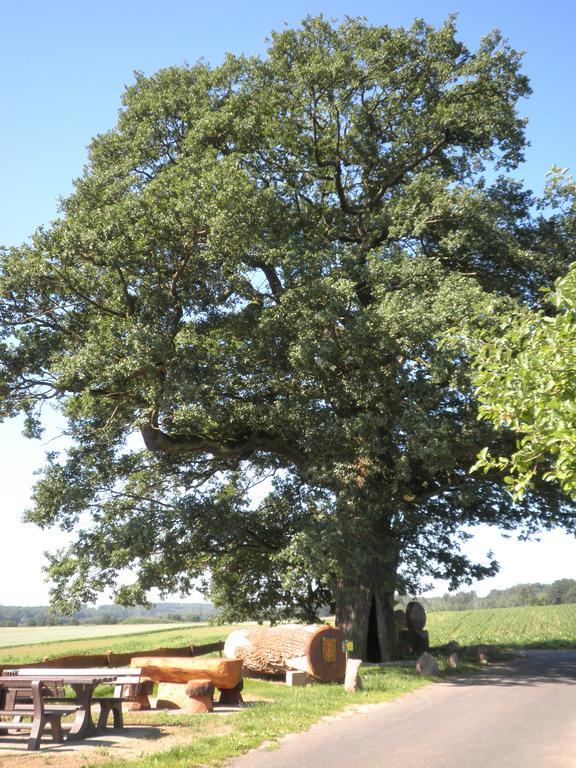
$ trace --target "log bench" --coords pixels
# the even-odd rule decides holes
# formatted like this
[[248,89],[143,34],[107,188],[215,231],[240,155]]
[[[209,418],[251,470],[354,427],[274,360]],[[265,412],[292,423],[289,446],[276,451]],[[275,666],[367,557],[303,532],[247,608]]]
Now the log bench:
[[[27,750],[39,750],[42,734],[49,724],[53,741],[57,743],[63,743],[62,717],[77,712],[77,708],[73,705],[59,705],[48,702],[45,697],[52,693],[56,689],[62,688],[62,681],[23,680],[15,676],[10,678],[0,678],[0,717],[11,717],[8,721],[0,719],[0,731],[30,731]],[[30,717],[30,722],[22,720]]]
[[243,685],[241,660],[216,658],[206,659],[189,659],[177,657],[150,657],[140,656],[133,658],[132,663],[140,668],[143,675],[160,684],[168,683],[183,684],[199,680],[210,683],[221,692],[218,704],[243,704],[241,692]]

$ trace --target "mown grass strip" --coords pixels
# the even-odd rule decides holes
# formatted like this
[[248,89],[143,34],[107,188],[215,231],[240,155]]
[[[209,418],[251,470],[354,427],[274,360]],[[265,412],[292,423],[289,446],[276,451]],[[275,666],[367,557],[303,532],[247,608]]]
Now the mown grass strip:
[[0,648],[0,664],[28,663],[41,660],[47,656],[57,657],[67,655],[105,653],[110,650],[120,652],[147,650],[157,647],[177,647],[189,644],[201,644],[214,642],[225,639],[231,631],[238,628],[238,625],[185,625],[174,629],[139,631],[135,634],[125,635],[112,635],[73,640],[46,641],[22,645]]
[[3,627],[0,636],[0,648],[35,645],[87,640],[101,639],[159,632],[167,632],[201,626],[191,622],[186,624],[168,622],[163,624],[101,625],[63,625],[44,627]]

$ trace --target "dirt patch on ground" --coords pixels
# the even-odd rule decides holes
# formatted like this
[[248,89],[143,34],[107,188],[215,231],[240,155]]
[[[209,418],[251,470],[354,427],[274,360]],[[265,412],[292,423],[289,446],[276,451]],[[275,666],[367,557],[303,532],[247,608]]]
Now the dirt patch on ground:
[[117,732],[111,730],[77,742],[65,742],[61,744],[54,744],[49,735],[44,738],[39,752],[29,753],[26,749],[26,739],[19,735],[3,735],[0,739],[0,768],[47,768],[52,765],[61,768],[78,768],[86,763],[95,764],[114,758],[134,760],[153,752],[167,750],[175,746],[184,745],[193,739],[194,729],[178,726],[131,725]]
[[88,764],[95,765],[114,759],[136,760],[151,753],[167,751],[174,747],[183,746],[195,740],[200,732],[223,735],[233,729],[226,715],[236,713],[238,708],[223,708],[219,711],[207,716],[194,716],[177,725],[161,724],[146,721],[154,718],[155,712],[145,713],[131,713],[130,718],[137,721],[128,723],[119,731],[108,729],[91,737],[77,741],[54,744],[48,732],[43,737],[40,750],[33,752],[27,752],[27,734],[17,733],[7,734],[3,731],[0,737],[0,768],[82,768]]

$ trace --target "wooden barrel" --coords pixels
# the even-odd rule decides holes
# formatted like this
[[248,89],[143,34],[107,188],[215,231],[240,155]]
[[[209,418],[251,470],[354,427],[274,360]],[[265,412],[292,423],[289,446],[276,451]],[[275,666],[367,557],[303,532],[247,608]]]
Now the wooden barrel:
[[421,604],[415,601],[411,601],[406,608],[406,625],[409,630],[419,631],[423,630],[426,623],[426,614],[425,610]]
[[286,624],[268,628],[258,627],[235,631],[228,636],[224,648],[225,657],[242,659],[244,669],[257,673],[278,676],[282,676],[289,670],[305,671],[310,677],[323,682],[343,682],[345,674],[346,659],[342,644],[343,640],[341,631],[333,626],[325,625],[308,625]]

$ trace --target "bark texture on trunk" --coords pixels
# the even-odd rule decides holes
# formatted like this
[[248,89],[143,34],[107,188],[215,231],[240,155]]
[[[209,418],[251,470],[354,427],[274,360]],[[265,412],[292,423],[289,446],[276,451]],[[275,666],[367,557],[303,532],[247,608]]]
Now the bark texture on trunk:
[[398,642],[394,619],[394,596],[395,574],[383,567],[381,563],[373,563],[372,567],[366,566],[361,573],[354,576],[340,578],[335,585],[336,605],[336,626],[341,629],[344,639],[353,642],[353,651],[348,655],[367,661],[388,661],[399,657]]

